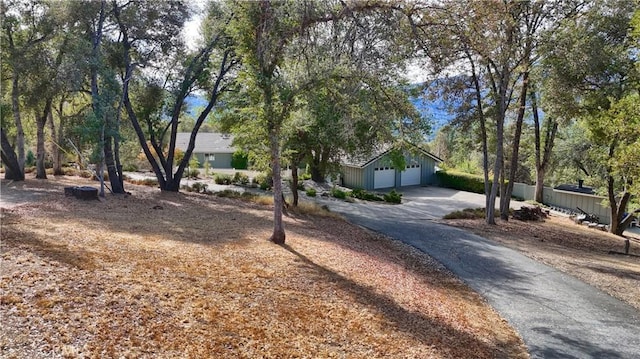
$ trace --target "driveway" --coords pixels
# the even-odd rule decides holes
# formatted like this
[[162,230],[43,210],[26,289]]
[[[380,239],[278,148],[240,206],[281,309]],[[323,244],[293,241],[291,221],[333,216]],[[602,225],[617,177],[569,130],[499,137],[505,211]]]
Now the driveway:
[[340,213],[353,222],[402,241],[423,251],[439,261],[483,296],[521,334],[533,358],[640,358],[640,316],[636,309],[576,279],[535,261],[517,252],[470,233],[431,221],[453,210],[484,206],[484,196],[447,189],[431,187],[421,188],[403,189],[403,205],[393,205],[365,202],[351,203],[326,199],[318,199],[333,211]]

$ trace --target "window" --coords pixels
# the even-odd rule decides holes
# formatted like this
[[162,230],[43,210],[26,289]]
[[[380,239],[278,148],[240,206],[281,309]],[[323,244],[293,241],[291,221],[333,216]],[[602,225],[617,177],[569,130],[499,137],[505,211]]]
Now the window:
[[210,161],[215,161],[215,155],[213,154],[205,154],[205,160]]

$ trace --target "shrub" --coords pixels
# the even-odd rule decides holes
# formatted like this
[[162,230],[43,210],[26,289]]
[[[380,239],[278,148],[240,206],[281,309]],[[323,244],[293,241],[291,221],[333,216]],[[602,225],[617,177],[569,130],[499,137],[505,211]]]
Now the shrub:
[[249,183],[249,179],[248,175],[245,174],[240,172],[235,172],[234,176],[233,177],[232,182],[235,183],[243,185],[247,185]]
[[124,165],[123,166],[123,171],[129,172],[133,172],[138,171],[138,167],[136,164],[132,163],[128,163]]
[[190,169],[192,170],[188,171],[188,177],[191,178],[198,178],[200,174],[199,170],[195,169]]
[[235,169],[247,169],[248,167],[248,155],[243,151],[237,151],[233,153],[231,161],[231,167]]
[[222,174],[216,174],[214,177],[214,181],[216,184],[223,185],[227,185],[231,184],[232,178],[230,175]]
[[471,208],[467,208],[461,211],[455,211],[445,215],[442,219],[485,219],[485,208],[477,208],[473,209]]
[[438,171],[436,174],[441,186],[448,188],[477,193],[484,194],[484,178],[481,176],[452,171]]
[[362,189],[354,189],[350,194],[350,196],[356,198],[369,201],[383,201],[384,199],[379,196],[375,194]]
[[331,191],[331,195],[336,198],[341,199],[345,199],[346,197],[346,193],[340,189],[334,188]]
[[194,182],[191,186],[192,191],[198,193],[206,193],[208,185],[204,183]]
[[81,170],[78,174],[80,177],[85,178],[92,178],[93,176],[92,172],[88,170]]
[[315,197],[316,195],[316,190],[313,188],[308,188],[307,190],[306,188],[305,194],[306,192],[307,196],[311,197]]
[[391,203],[401,203],[402,198],[402,194],[394,190],[396,189],[392,189],[388,194],[384,194],[383,199],[384,197],[384,201]]
[[27,152],[24,166],[27,167],[31,167],[36,165],[36,159],[34,154],[33,151],[29,149]]
[[253,178],[253,182],[259,186],[262,190],[266,190],[272,187],[272,178],[270,174],[266,173],[262,172],[264,173],[260,173]]

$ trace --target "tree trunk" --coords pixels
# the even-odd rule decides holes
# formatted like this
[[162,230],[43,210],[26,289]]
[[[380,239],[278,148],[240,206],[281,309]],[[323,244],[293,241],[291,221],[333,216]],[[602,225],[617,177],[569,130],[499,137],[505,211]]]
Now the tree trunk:
[[17,162],[19,166],[19,172],[22,172],[22,175],[17,177],[24,177],[25,154],[24,141],[24,132],[22,124],[20,115],[19,98],[19,82],[18,75],[14,70],[12,85],[12,110],[17,133],[16,137],[15,150],[17,157]]
[[509,176],[504,195],[501,199],[502,204],[501,207],[501,219],[507,221],[509,218],[509,210],[512,193],[519,162],[519,149],[522,130],[522,126],[525,114],[527,92],[528,86],[529,71],[525,70],[521,87],[520,99],[513,144]]
[[291,175],[292,179],[291,184],[291,188],[293,196],[293,206],[296,207],[298,206],[299,195],[298,194],[298,162],[295,158],[292,162],[291,167]]
[[37,136],[36,155],[36,179],[47,179],[45,164],[45,158],[46,154],[45,145],[44,130],[47,121],[51,112],[52,99],[50,98],[46,100],[45,107],[43,111],[42,116],[36,119],[36,132]]
[[282,219],[283,211],[283,199],[281,173],[280,156],[280,139],[278,125],[272,123],[270,126],[270,145],[272,170],[273,186],[274,208],[274,226],[273,233],[270,239],[273,242],[277,244],[285,244],[285,232]]
[[[65,174],[62,169],[62,154],[59,145],[61,142],[62,129],[58,132],[56,128],[53,115],[53,111],[49,111],[48,123],[51,139],[49,149],[49,153],[51,154],[53,165],[53,172],[54,176]],[[61,101],[61,106],[63,106],[63,101]],[[62,108],[59,113],[62,114]]]
[[536,180],[534,196],[534,200],[537,202],[542,204],[544,200],[543,196],[544,188],[544,180],[546,169],[547,168],[541,166],[537,166],[536,171]]
[[558,122],[547,116],[544,121],[545,135],[544,146],[542,146],[542,142],[540,130],[540,124],[535,87],[532,86],[531,97],[531,102],[534,125],[535,158],[536,174],[536,182],[534,200],[539,203],[543,203],[544,181],[547,168],[549,164],[553,148],[558,127]]
[[118,172],[114,157],[113,149],[112,145],[115,137],[105,135],[104,142],[104,162],[106,165],[110,183],[112,193],[120,194],[125,193],[121,178]]
[[[489,208],[491,187],[489,177],[489,168],[488,149],[486,123],[482,102],[482,94],[477,72],[476,71],[475,62],[470,54],[467,50],[465,54],[471,65],[472,73],[472,77],[477,105],[476,104],[477,115],[480,122],[481,139],[482,143],[483,161],[484,190],[485,198],[485,219],[488,224],[489,222]],[[494,215],[493,210],[490,216]]]
[[5,179],[17,181],[21,181],[25,180],[24,173],[20,168],[16,154],[7,137],[6,136],[6,131],[0,129],[1,143],[1,149],[0,154],[3,162],[5,166]]

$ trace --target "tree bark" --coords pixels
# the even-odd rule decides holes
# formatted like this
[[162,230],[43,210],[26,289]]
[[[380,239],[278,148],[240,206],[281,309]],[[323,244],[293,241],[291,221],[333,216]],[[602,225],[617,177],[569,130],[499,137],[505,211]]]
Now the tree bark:
[[121,177],[117,170],[113,148],[114,136],[105,135],[104,140],[104,162],[106,165],[110,183],[112,193],[120,194],[125,193]]
[[522,126],[524,118],[526,106],[526,101],[528,86],[529,72],[528,69],[524,71],[520,96],[519,106],[514,135],[514,139],[512,149],[512,154],[510,164],[510,169],[509,176],[504,195],[501,199],[501,212],[500,216],[503,221],[508,221],[509,217],[509,210],[511,197],[519,162],[519,149],[522,130]]
[[299,181],[298,172],[298,168],[299,162],[295,159],[294,159],[291,164],[291,176],[292,178],[291,187],[293,198],[293,206],[296,207],[298,206],[299,197],[298,192],[298,179]]
[[22,124],[20,115],[19,96],[19,77],[15,69],[14,70],[12,84],[12,110],[15,124],[17,132],[16,139],[15,149],[17,158],[17,162],[19,166],[19,171],[23,173],[21,177],[24,178],[25,153],[24,140],[24,132]]
[[46,101],[42,116],[36,119],[36,132],[37,136],[36,153],[36,179],[47,179],[45,164],[45,158],[46,154],[45,145],[44,131],[46,124],[51,112],[52,98],[48,98]]
[[[280,139],[278,125],[273,123],[270,126],[270,143],[273,185],[274,209],[274,226],[273,233],[270,239],[273,242],[277,244],[284,244],[286,236],[282,219],[283,211],[283,200],[281,175],[280,152]],[[270,116],[269,118],[274,118]]]
[[531,101],[534,124],[535,146],[536,180],[534,200],[539,203],[543,203],[544,182],[545,176],[550,160],[558,127],[558,122],[548,117],[545,118],[545,141],[543,149],[541,145],[540,122],[535,91],[531,91]]
[[[51,139],[49,149],[49,153],[51,154],[53,165],[53,176],[65,174],[62,170],[62,154],[59,145],[61,142],[62,131],[61,127],[57,132],[56,128],[53,115],[53,111],[49,111],[48,123]],[[60,118],[62,115],[62,107],[64,102],[65,101],[61,100],[60,105],[60,112],[59,110]],[[62,120],[59,122],[62,123]]]
[[25,180],[24,173],[20,168],[16,154],[6,135],[6,131],[3,129],[0,130],[1,142],[1,149],[0,154],[3,162],[5,166],[5,179],[17,181],[21,181]]

